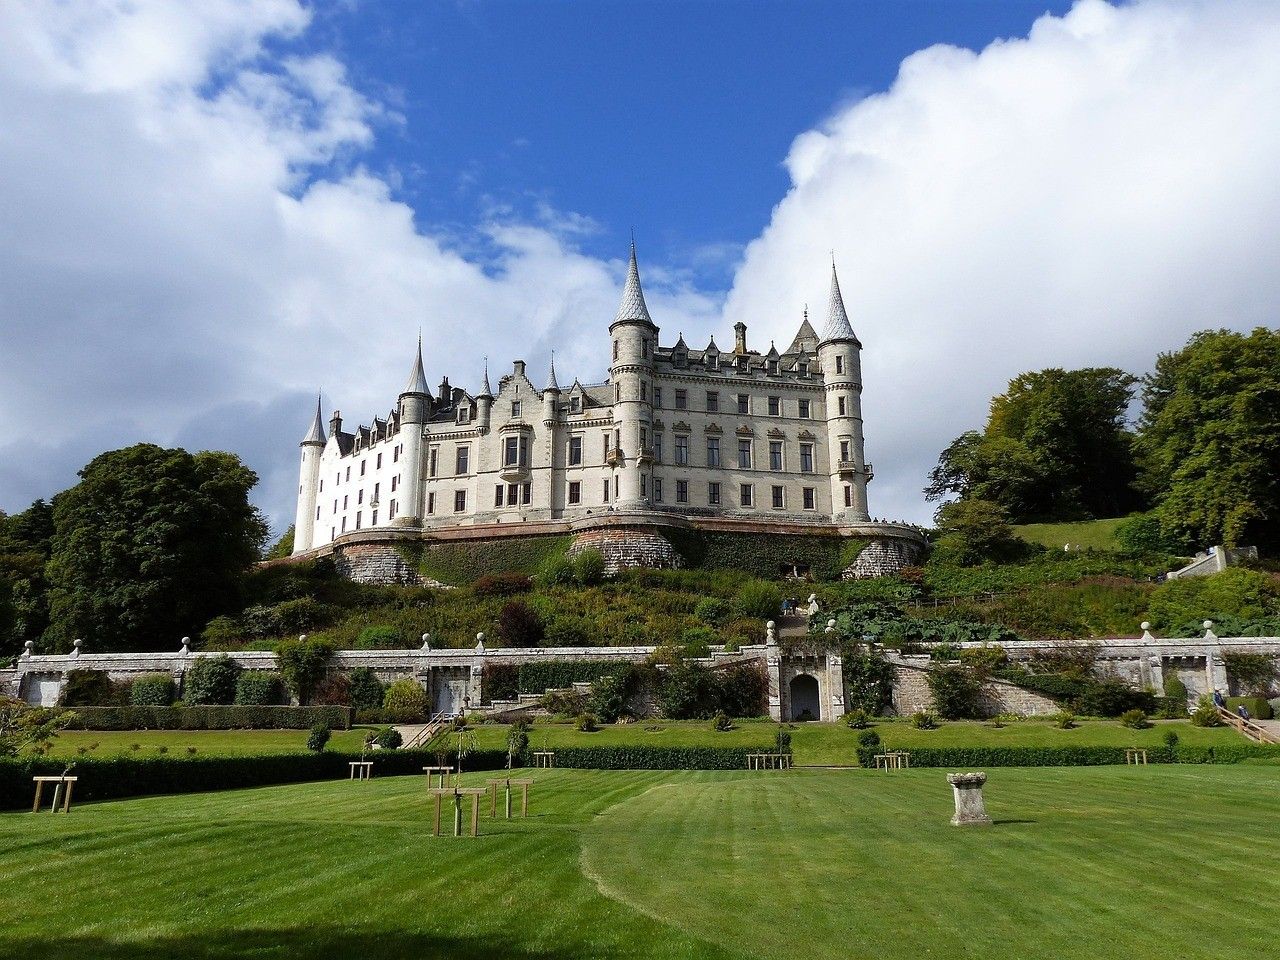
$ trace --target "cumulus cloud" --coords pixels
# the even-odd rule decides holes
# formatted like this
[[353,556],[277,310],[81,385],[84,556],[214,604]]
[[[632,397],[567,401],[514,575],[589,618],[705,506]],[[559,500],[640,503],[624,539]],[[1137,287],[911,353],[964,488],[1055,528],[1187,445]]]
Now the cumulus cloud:
[[891,89],[848,106],[794,140],[786,162],[793,184],[760,237],[749,245],[725,313],[781,338],[791,333],[800,304],[821,290],[834,248],[850,315],[864,346],[864,410],[869,458],[878,470],[870,492],[873,513],[928,519],[919,491],[939,450],[960,431],[983,422],[988,398],[1020,371],[1048,366],[1117,365],[1138,373],[1148,370],[1156,352],[1177,347],[1196,328],[1276,325],[1280,300],[1280,98],[1280,7],[1268,2],[1146,2],[1118,8],[1086,0],[1062,17],[1044,16],[1025,38],[996,42],[979,52],[935,46],[906,58]]

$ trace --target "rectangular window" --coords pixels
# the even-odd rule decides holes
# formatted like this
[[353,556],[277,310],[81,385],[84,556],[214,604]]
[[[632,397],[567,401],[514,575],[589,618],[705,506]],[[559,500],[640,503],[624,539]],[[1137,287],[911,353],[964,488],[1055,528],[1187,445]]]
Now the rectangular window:
[[333,504],[333,512],[335,515],[338,511],[338,501],[335,497]]
[[497,484],[495,488],[494,507],[502,507],[504,503],[504,484]]
[[580,397],[575,396],[570,398],[569,409],[571,413],[576,414],[580,412],[581,406]]
[[750,469],[752,465],[752,442],[748,439],[740,439],[738,442],[738,467],[744,469]]
[[469,445],[462,445],[457,447],[456,454],[455,471],[456,475],[466,475],[469,471]]
[[719,438],[713,437],[707,437],[707,466],[712,468],[721,466],[720,453],[720,443]]
[[388,519],[394,519],[397,512],[397,501],[393,498],[390,502],[389,507]]
[[708,501],[710,505],[717,506],[721,505],[721,484],[718,482],[710,482],[708,485]]
[[435,514],[435,492],[430,492],[427,497],[427,514]]
[[850,444],[848,440],[841,439],[840,444],[840,460],[846,462],[850,460]]
[[341,520],[341,532],[346,532],[347,524],[347,519],[344,515]]
[[568,503],[573,506],[581,503],[581,483],[577,481],[573,481],[568,484]]
[[647,496],[647,475],[641,473],[640,478],[640,496],[643,498]]
[[376,509],[371,511],[371,526],[376,526],[378,523],[378,512]]
[[345,471],[345,480],[349,482],[351,472],[351,468],[348,464]]
[[804,509],[809,510],[815,509],[815,488],[806,486],[803,490],[803,503]]
[[782,441],[769,441],[770,470],[781,471],[783,468],[783,445]]
[[607,460],[611,444],[611,435],[607,430],[603,435],[603,454],[605,459]]
[[348,509],[348,496],[344,494],[343,499],[343,509],[344,511]]
[[641,401],[648,401],[648,385],[647,381],[641,381]]
[[842,416],[846,415],[846,399],[843,395],[838,398],[838,414]]
[[466,509],[466,490],[455,490],[454,507],[455,512],[464,512]]
[[506,494],[507,505],[512,506],[516,505],[519,497],[519,485],[514,483],[507,485]]
[[429,477],[437,477],[439,447],[435,446],[430,447],[429,464]]
[[687,409],[687,390],[677,388],[675,391],[675,408],[679,410]]
[[469,408],[465,407],[459,407],[457,414],[457,424],[464,424],[468,423],[470,416]]
[[359,531],[362,527],[362,511],[357,511],[355,518],[355,529]]
[[568,464],[572,466],[582,465],[582,436],[574,436],[569,439],[568,456]]
[[749,395],[745,394],[737,394],[737,413],[744,415],[749,414],[750,410]]
[[363,487],[358,491],[357,500],[358,505],[363,503]]
[[653,498],[655,503],[663,503],[663,495],[662,482],[661,478],[655,477],[653,480]]
[[653,389],[653,407],[662,407],[662,387],[655,385]]
[[751,484],[740,484],[740,505],[743,507],[751,507],[753,504],[753,488]]
[[380,483],[375,483],[372,500],[376,502],[380,500]]
[[688,503],[688,480],[676,480],[676,499],[677,503]]
[[843,357],[838,354],[835,358],[835,373],[843,373]]
[[518,463],[519,453],[519,438],[516,436],[509,436],[504,439],[504,447],[503,462],[504,466],[513,466]]
[[845,484],[843,488],[844,492],[844,504],[846,507],[850,507],[852,503],[851,490],[851,486]]
[[719,412],[719,403],[718,392],[714,391],[706,391],[706,408],[707,412]]
[[318,520],[320,519],[321,509],[322,508],[318,507],[316,509],[316,515],[315,519]]
[[382,453],[378,453],[376,457],[376,469],[381,469],[382,465]]
[[770,396],[768,399],[768,415],[773,416],[779,416],[781,408],[780,397],[776,396]]
[[776,509],[782,509],[784,506],[784,487],[780,485],[772,485],[772,506]]
[[800,470],[804,473],[812,473],[814,470],[814,445],[811,443],[801,443],[799,448],[800,450]]
[[607,477],[603,482],[603,502],[608,503],[610,499],[610,481]]
[[360,464],[360,476],[364,476],[366,474],[367,460],[362,460]]
[[798,364],[798,373],[800,377],[808,377],[809,367],[808,362],[803,362]]
[[401,448],[399,444],[397,446],[393,448],[393,463],[398,463]]
[[397,489],[399,476],[397,475],[391,478],[391,487],[390,485],[391,492],[395,492]]
[[655,430],[653,436],[653,458],[655,463],[662,463],[663,433],[661,430]]
[[511,401],[511,419],[518,419],[521,414],[521,401]]
[[319,482],[319,492],[323,492],[323,479],[321,478]]
[[642,450],[648,447],[648,433],[647,428],[643,425],[640,426],[640,446]]
[[689,459],[689,439],[687,435],[676,435],[675,440],[675,464],[683,466],[688,465]]
[[807,399],[802,399],[798,401],[798,417],[801,419],[810,419],[811,415],[810,413],[811,401]]
[[767,365],[769,375],[777,375],[779,371],[779,362],[775,359],[769,359]]

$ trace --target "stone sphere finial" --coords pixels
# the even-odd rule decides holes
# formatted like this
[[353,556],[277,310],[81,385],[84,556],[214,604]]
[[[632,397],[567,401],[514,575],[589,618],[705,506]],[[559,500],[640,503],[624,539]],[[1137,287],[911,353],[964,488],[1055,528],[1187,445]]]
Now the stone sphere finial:
[[71,653],[71,657],[77,657],[80,655],[83,644],[83,640],[78,638],[73,640],[73,649]]
[[29,658],[33,655],[34,649],[34,641],[28,639],[24,644],[25,651],[23,655],[24,658]]
[[774,620],[769,620],[766,624],[766,629],[771,632],[776,629],[776,624]]
[[180,654],[184,656],[190,654],[190,648],[191,638],[187,636],[181,637],[181,647]]
[[431,636],[429,632],[427,633],[423,633],[421,637],[422,643],[421,650],[426,651],[431,650],[430,641]]
[[1145,632],[1150,630],[1151,625],[1149,621],[1144,621],[1140,624],[1140,628]]
[[476,646],[475,648],[477,652],[485,652],[485,636],[484,632],[478,632],[476,636]]
[[300,642],[304,642],[308,639],[308,635],[304,634],[300,634],[298,638]]
[[1202,627],[1207,631],[1211,630],[1213,626],[1213,621],[1207,619],[1203,621]]

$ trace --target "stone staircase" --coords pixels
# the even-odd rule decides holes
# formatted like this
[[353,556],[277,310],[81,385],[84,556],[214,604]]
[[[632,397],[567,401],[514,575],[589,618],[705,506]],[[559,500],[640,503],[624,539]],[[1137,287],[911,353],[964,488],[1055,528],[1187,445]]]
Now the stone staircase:
[[592,682],[576,682],[565,688],[550,688],[541,693],[521,693],[513,700],[496,700],[487,705],[482,706],[474,712],[482,714],[496,721],[508,721],[516,719],[530,719],[537,716],[545,716],[549,714],[541,705],[544,696],[555,694],[589,696],[592,689]]

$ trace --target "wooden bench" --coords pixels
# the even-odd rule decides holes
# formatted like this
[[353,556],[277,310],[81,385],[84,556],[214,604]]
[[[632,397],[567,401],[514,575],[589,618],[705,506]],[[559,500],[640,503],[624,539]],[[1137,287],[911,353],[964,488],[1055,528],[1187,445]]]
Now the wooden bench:
[[35,792],[32,812],[39,812],[45,783],[55,783],[51,812],[58,812],[59,802],[61,798],[61,812],[65,813],[69,812],[74,785],[79,779],[75,776],[59,775],[55,776],[34,776]]
[[446,777],[453,772],[454,768],[448,765],[442,766],[425,766],[421,769],[426,773],[428,781],[428,787],[430,787],[433,775],[439,775],[439,787],[444,789]]
[[1147,752],[1145,749],[1135,748],[1126,748],[1125,753],[1127,765],[1148,765]]
[[353,761],[349,763],[349,780],[369,780],[372,776],[373,761]]
[[876,769],[893,770],[898,770],[910,767],[910,753],[905,751],[890,751],[882,754],[875,755],[875,761]]
[[507,777],[505,778],[494,778],[486,780],[485,792],[491,794],[491,817],[496,817],[497,795],[500,786],[505,787],[505,819],[511,819],[511,788],[513,784],[521,787],[521,817],[528,817],[528,799],[529,787],[535,782],[531,779],[513,778]]
[[532,753],[535,768],[553,768],[555,755],[554,751],[536,751]]
[[792,755],[784,753],[756,753],[747,755],[747,769],[752,770],[769,770],[790,769],[792,764]]
[[433,825],[433,836],[441,836],[440,826],[442,799],[446,796],[453,796],[455,808],[454,827],[454,836],[462,836],[461,797],[466,796],[471,798],[470,836],[477,837],[479,824],[479,798],[488,793],[488,788],[473,788],[451,787],[449,788],[430,788],[428,792],[434,798]]

